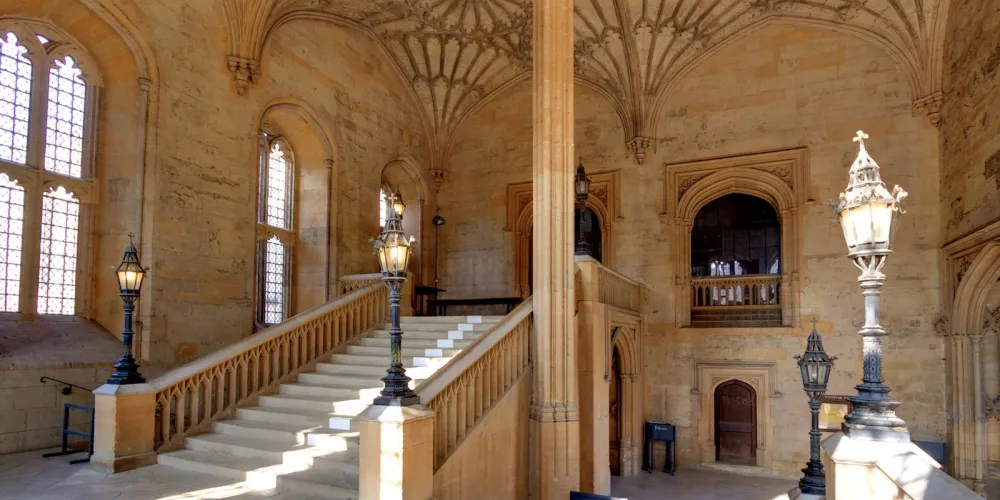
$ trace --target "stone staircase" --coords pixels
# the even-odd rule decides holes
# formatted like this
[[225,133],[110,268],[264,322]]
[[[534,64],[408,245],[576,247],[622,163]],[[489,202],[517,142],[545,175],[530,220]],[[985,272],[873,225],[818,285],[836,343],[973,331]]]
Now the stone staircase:
[[[158,455],[158,462],[175,468],[214,475],[245,482],[253,489],[275,489],[292,495],[339,499],[358,499],[359,436],[352,428],[351,419],[366,408],[381,389],[389,358],[388,324],[348,345],[344,354],[333,354],[319,361],[312,372],[299,374],[295,383],[281,384],[278,393],[259,396],[258,406],[238,408],[234,419],[214,422],[211,432],[186,438],[184,449]],[[415,386],[428,377],[500,320],[500,316],[403,317],[403,363]]]

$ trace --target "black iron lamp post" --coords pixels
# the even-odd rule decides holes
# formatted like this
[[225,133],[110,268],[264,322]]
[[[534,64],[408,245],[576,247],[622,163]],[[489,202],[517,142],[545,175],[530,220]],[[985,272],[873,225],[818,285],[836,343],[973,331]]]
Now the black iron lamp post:
[[123,302],[124,318],[124,327],[122,332],[123,352],[118,362],[114,365],[115,371],[107,381],[108,384],[123,385],[144,383],[145,379],[140,375],[136,361],[133,355],[133,315],[135,302],[139,297],[141,288],[147,269],[142,268],[139,259],[137,250],[132,241],[132,235],[129,235],[129,242],[125,249],[123,260],[115,270],[120,292],[120,296]]
[[438,271],[439,259],[438,257],[439,253],[439,228],[445,224],[445,219],[440,214],[440,209],[438,206],[436,215],[432,218],[432,223],[435,227],[435,252],[434,273],[435,277],[434,282],[436,288],[439,282],[439,269]]
[[389,290],[389,303],[391,320],[390,337],[391,359],[387,374],[382,380],[385,384],[379,396],[374,399],[374,405],[391,406],[407,406],[419,404],[419,398],[409,387],[410,378],[406,374],[402,362],[402,332],[400,328],[400,309],[401,291],[406,279],[406,271],[410,254],[410,241],[403,235],[401,221],[405,206],[400,196],[395,193],[389,202],[390,208],[384,229],[375,241],[374,245],[383,279]]
[[805,354],[795,356],[802,375],[804,390],[808,396],[811,415],[810,442],[810,460],[802,471],[804,475],[799,482],[799,489],[804,494],[825,495],[825,473],[820,454],[820,444],[819,413],[822,395],[826,392],[829,379],[836,357],[830,357],[824,350],[821,338],[817,331],[814,323],[812,331],[808,338]]
[[584,238],[586,204],[589,194],[589,187],[591,182],[586,174],[582,161],[578,165],[574,183],[574,188],[577,204],[579,227],[575,251],[575,255],[590,255],[589,245]]
[[909,435],[904,421],[895,414],[895,409],[900,404],[889,396],[890,389],[884,382],[882,375],[882,338],[888,334],[879,323],[879,298],[885,278],[882,269],[889,254],[897,215],[902,212],[900,203],[908,194],[897,185],[890,194],[880,176],[879,167],[866,150],[864,140],[869,136],[859,129],[854,141],[859,143],[859,154],[849,170],[849,183],[835,207],[849,251],[848,256],[861,271],[859,281],[865,300],[865,324],[859,332],[863,339],[863,382],[856,386],[858,393],[850,399],[854,407],[842,426],[844,433],[853,438],[902,442],[909,442]]

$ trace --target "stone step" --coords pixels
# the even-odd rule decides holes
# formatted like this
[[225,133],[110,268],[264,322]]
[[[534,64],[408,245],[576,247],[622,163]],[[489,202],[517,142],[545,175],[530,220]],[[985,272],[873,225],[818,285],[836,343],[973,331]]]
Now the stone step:
[[287,445],[309,445],[328,450],[343,450],[359,441],[358,433],[331,429],[309,425],[301,425],[278,422],[251,420],[232,419],[213,423],[212,431],[216,433],[239,438],[254,438],[263,439]]
[[[369,383],[367,387],[360,388],[338,387],[311,384],[303,382],[297,383],[281,384],[279,391],[279,395],[296,396],[321,397],[331,401],[341,401],[346,400],[361,399],[361,392],[375,387],[378,383]],[[304,375],[308,380],[310,374],[300,374],[300,380]]]
[[281,488],[283,492],[341,500],[356,500],[358,496],[357,488],[358,482],[357,474],[324,470],[303,469],[301,465],[276,464],[269,460],[187,449],[158,455],[158,463],[193,472],[205,473],[245,482],[255,489]]
[[[259,438],[218,434],[196,435],[185,440],[185,449],[224,454],[244,458],[257,458],[298,468],[322,467],[329,470],[358,473],[359,443],[344,441],[343,449],[329,449],[303,444],[291,445]],[[321,460],[315,459],[322,456]]]
[[[375,366],[355,365],[328,363],[318,363],[315,365],[316,373],[323,375],[340,375],[359,378],[366,378],[370,377],[379,380],[386,375],[386,370],[389,366],[387,357],[383,366]],[[416,367],[404,364],[408,376],[414,379],[424,379],[428,378],[436,371],[436,367],[431,366],[423,367]]]
[[[467,331],[476,331],[481,332],[486,331],[493,327],[496,323],[411,323],[405,324],[401,323],[401,328],[404,332],[415,331],[448,331],[452,330]],[[376,329],[380,331],[388,331],[392,326],[388,323],[384,323]]]
[[[454,340],[443,338],[434,340],[426,339],[415,339],[404,333],[404,338],[403,345],[408,348],[445,348],[462,349],[472,345],[473,340]],[[390,346],[390,339],[387,334],[383,337],[373,337],[361,338],[359,345],[364,346],[379,347],[387,350]]]
[[[330,357],[333,364],[343,364],[367,366],[383,367],[383,369],[388,367],[388,353],[377,355],[335,354]],[[407,356],[403,356],[402,361],[404,367],[411,366],[427,366],[440,367],[447,363],[451,358],[447,357]]]
[[[380,376],[357,377],[344,375],[337,375],[313,372],[299,374],[297,383],[291,384],[282,384],[282,388],[288,386],[291,390],[286,394],[293,394],[301,386],[305,392],[310,392],[314,389],[318,391],[327,388],[336,389],[361,390],[384,386]],[[416,388],[424,379],[411,378],[410,388]],[[281,388],[278,392],[287,393]],[[385,375],[384,370],[381,375]]]
[[[362,411],[371,403],[371,399],[353,399],[333,400],[327,397],[320,396],[279,394],[260,396],[258,400],[260,406],[265,408],[299,410],[321,412],[327,412],[334,416],[351,418]],[[348,430],[342,427],[330,426],[334,428]]]
[[461,316],[400,316],[401,324],[418,323],[449,323],[453,324],[462,323],[496,323],[502,320],[504,316]]
[[361,402],[356,400],[356,407],[346,407],[344,414],[333,411],[310,410],[285,406],[260,406],[237,409],[236,415],[238,419],[263,421],[275,423],[288,423],[302,425],[309,425],[343,431],[351,431],[356,430],[351,427],[351,421],[354,416],[365,408],[370,402]]
[[[408,339],[427,340],[451,339],[454,340],[468,340],[473,341],[479,338],[484,332],[451,330],[446,332],[406,331],[402,334],[404,344]],[[369,338],[382,339],[390,339],[390,333],[386,330],[375,330]]]
[[[462,351],[455,349],[427,348],[411,347],[404,340],[401,352],[402,356],[407,357],[454,357]],[[366,356],[379,356],[386,357],[390,352],[388,347],[375,346],[352,345],[347,347],[347,354],[354,354]]]

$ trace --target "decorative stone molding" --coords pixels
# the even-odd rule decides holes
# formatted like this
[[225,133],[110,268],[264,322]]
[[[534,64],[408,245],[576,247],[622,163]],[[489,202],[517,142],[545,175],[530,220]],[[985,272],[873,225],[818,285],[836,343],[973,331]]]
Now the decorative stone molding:
[[921,114],[926,116],[933,127],[938,127],[940,122],[940,115],[943,103],[944,93],[939,90],[932,93],[916,99],[913,102],[913,112],[914,116]]
[[751,386],[756,393],[757,450],[757,465],[766,469],[772,468],[772,454],[773,432],[771,416],[771,401],[783,396],[776,388],[777,375],[775,362],[768,362],[713,360],[696,361],[695,370],[696,387],[690,392],[695,397],[694,405],[700,405],[700,414],[698,420],[698,441],[701,463],[715,463],[715,437],[714,392],[719,385],[730,380],[738,380]]
[[237,94],[241,96],[245,95],[249,87],[250,83],[254,83],[259,75],[260,67],[259,61],[236,56],[227,56],[227,62],[230,72],[233,73],[233,78]]
[[653,138],[637,136],[627,142],[626,145],[627,150],[630,155],[634,155],[636,162],[640,165],[644,163],[648,149],[652,148],[655,143]]
[[770,203],[778,214],[781,226],[782,290],[782,322],[785,327],[797,324],[798,310],[800,245],[799,240],[799,208],[808,203],[808,154],[805,148],[785,150],[665,165],[664,203],[661,217],[672,224],[675,244],[672,248],[671,255],[675,272],[675,323],[681,326],[690,325],[692,279],[690,270],[691,252],[691,232],[696,215],[704,205],[721,196],[737,192],[759,197]]
[[[531,181],[507,185],[506,220],[505,231],[514,232],[514,294],[525,298],[531,295],[529,291],[533,204],[533,186]],[[602,258],[605,265],[611,266],[615,248],[612,228],[615,221],[621,220],[619,187],[620,183],[620,172],[615,170],[589,173],[591,181],[587,206],[597,215],[602,237]]]
[[983,400],[985,411],[985,418],[992,420],[1000,420],[1000,396],[996,396],[992,397],[984,393]]

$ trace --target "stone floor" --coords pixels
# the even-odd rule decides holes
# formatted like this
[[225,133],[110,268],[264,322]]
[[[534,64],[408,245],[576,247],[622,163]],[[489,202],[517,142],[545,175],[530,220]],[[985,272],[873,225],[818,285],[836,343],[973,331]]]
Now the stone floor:
[[767,477],[760,477],[700,467],[680,468],[674,476],[658,471],[651,473],[641,472],[638,476],[626,478],[612,477],[612,496],[629,500],[712,500],[716,499],[733,500],[788,500],[787,492],[798,484],[796,480]]
[[45,452],[57,450],[45,450],[0,456],[0,499],[7,500],[37,499],[42,500],[143,500],[234,499],[305,500],[309,497],[279,494],[269,489],[255,489],[254,485],[212,476],[182,471],[161,465],[155,465],[114,475],[108,475],[92,470],[88,464],[68,465],[69,460],[83,457],[83,454],[45,459],[40,456]]
[[[178,470],[164,466],[156,465],[114,475],[108,475],[92,470],[87,464],[69,465],[68,461],[83,454],[42,459],[42,451],[0,456],[0,498],[7,500],[37,499],[50,500],[142,500],[233,499],[309,500],[305,497],[280,494],[268,489],[255,489],[252,484]],[[612,478],[612,495],[630,500],[713,500],[787,500],[786,492],[796,484],[794,480],[750,476],[703,468],[682,468],[673,476],[660,472],[644,473],[632,478]]]

